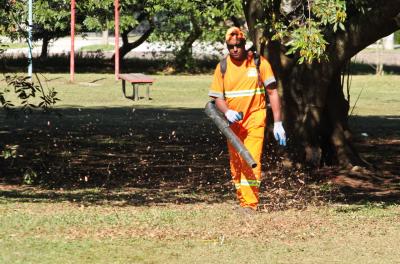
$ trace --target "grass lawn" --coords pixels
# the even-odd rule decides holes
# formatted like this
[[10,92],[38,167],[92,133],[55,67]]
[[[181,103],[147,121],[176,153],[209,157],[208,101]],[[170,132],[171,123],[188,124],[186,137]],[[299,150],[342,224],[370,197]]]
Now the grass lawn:
[[28,48],[28,44],[25,42],[20,42],[22,43],[16,42],[12,42],[14,43],[2,43],[2,45],[6,47],[8,49],[13,49]]
[[114,45],[108,44],[109,45],[102,44],[98,44],[96,45],[90,45],[84,46],[79,50],[82,51],[113,51],[114,49]]
[[[150,108],[186,108],[195,109],[204,107],[208,99],[207,95],[211,77],[207,75],[185,76],[166,76],[156,75],[152,77],[156,80],[150,90],[150,100],[145,100],[145,86],[141,86],[139,90],[139,96],[141,100],[135,102],[130,99],[125,98],[122,91],[121,81],[115,81],[114,75],[108,74],[77,74],[74,83],[70,83],[70,76],[67,74],[46,74],[38,76],[43,84],[47,88],[55,88],[61,101],[57,103],[56,108],[63,109],[68,108],[81,107],[92,108],[117,107],[141,108],[145,107]],[[132,86],[128,83],[126,88],[127,96],[132,96]],[[5,81],[0,81],[0,88],[5,86]],[[10,94],[12,100],[16,99]]]
[[[38,201],[23,201],[19,199],[0,199],[0,259],[1,263],[191,263],[384,263],[396,263],[400,257],[397,247],[400,242],[400,206],[381,206],[377,204],[349,205],[332,205],[321,207],[311,207],[303,211],[291,210],[259,214],[250,220],[233,212],[231,203],[176,205],[172,204],[145,206],[120,206],[116,204],[91,205],[62,201],[55,201],[51,198]],[[29,197],[29,191],[23,192]]]
[[[211,80],[211,75],[181,76],[153,76],[156,80],[150,92],[151,100],[142,99],[135,102],[123,96],[120,82],[116,82],[111,74],[77,74],[75,84],[70,84],[68,74],[44,74],[45,86],[55,88],[61,100],[56,107],[57,114],[34,114],[17,118],[7,118],[1,113],[0,145],[17,145],[17,159],[0,160],[0,263],[273,263],[398,263],[400,238],[399,171],[400,165],[399,150],[400,76],[353,76],[350,92],[352,107],[357,100],[351,119],[357,145],[368,160],[382,167],[382,176],[369,179],[355,179],[361,199],[335,201],[335,187],[328,182],[323,184],[285,184],[292,175],[273,172],[263,182],[261,193],[264,210],[252,218],[241,216],[234,210],[236,203],[227,173],[227,155],[223,138],[209,122],[202,110],[208,99],[207,93]],[[35,185],[20,184],[28,177]],[[279,184],[270,182],[271,177],[278,177]],[[283,205],[277,208],[269,207],[272,202]],[[319,195],[331,192],[322,202]],[[337,182],[347,180],[338,173]],[[139,96],[144,97],[145,91],[141,88]]]

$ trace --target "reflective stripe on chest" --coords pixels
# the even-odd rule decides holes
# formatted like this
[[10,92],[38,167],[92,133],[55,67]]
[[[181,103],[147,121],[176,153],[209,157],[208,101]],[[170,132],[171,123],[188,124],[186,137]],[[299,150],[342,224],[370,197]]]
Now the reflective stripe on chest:
[[227,98],[231,98],[245,96],[252,96],[258,94],[265,94],[265,89],[263,88],[255,88],[257,89],[244,90],[226,91],[225,92],[225,97]]

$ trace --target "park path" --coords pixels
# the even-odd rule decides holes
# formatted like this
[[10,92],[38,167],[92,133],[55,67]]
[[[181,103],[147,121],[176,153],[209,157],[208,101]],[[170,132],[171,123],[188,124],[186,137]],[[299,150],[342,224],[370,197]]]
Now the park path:
[[384,65],[393,66],[400,66],[400,48],[399,48],[392,50],[378,50],[373,48],[369,48],[364,50],[360,52],[355,56],[353,57],[352,61],[359,63],[368,64],[379,64],[379,62],[383,63]]

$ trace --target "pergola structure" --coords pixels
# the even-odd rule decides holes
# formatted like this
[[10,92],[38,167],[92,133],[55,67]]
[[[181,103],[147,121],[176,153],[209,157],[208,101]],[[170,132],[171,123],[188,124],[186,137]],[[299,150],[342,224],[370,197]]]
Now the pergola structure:
[[[75,54],[74,50],[75,44],[74,46],[75,40],[75,9],[76,5],[75,4],[75,0],[71,0],[71,39],[70,62],[70,81],[72,82],[74,81],[75,69]],[[118,80],[119,78],[119,73],[120,67],[119,62],[119,0],[114,0],[114,4],[115,26],[115,79]]]

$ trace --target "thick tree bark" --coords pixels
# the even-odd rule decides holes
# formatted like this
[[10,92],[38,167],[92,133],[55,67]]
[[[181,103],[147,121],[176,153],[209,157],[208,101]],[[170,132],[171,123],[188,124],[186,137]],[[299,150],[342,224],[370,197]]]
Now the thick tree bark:
[[[341,72],[339,67],[330,63],[320,63],[322,64],[304,65],[291,65],[290,70],[286,69],[276,71],[277,76],[280,81],[283,88],[283,95],[285,122],[289,137],[291,141],[296,143],[295,149],[299,159],[312,166],[331,165],[351,166],[356,165],[368,165],[359,155],[352,143],[352,138],[348,122],[348,116],[349,104],[344,95],[341,83]],[[271,62],[274,66],[277,64],[271,56]]]
[[[297,151],[301,156],[301,159],[313,165],[317,165],[321,162],[322,150],[321,146],[322,142],[322,135],[329,133],[326,125],[322,126],[322,121],[325,121],[323,114],[326,103],[327,94],[329,86],[329,80],[328,73],[324,72],[323,65],[310,67],[310,65],[296,65],[292,67],[291,72],[287,71],[285,76],[282,71],[277,71],[278,77],[281,81],[283,89],[283,93],[285,124],[288,130],[288,135],[292,138],[292,142],[298,142]],[[320,76],[324,76],[322,80]]]

